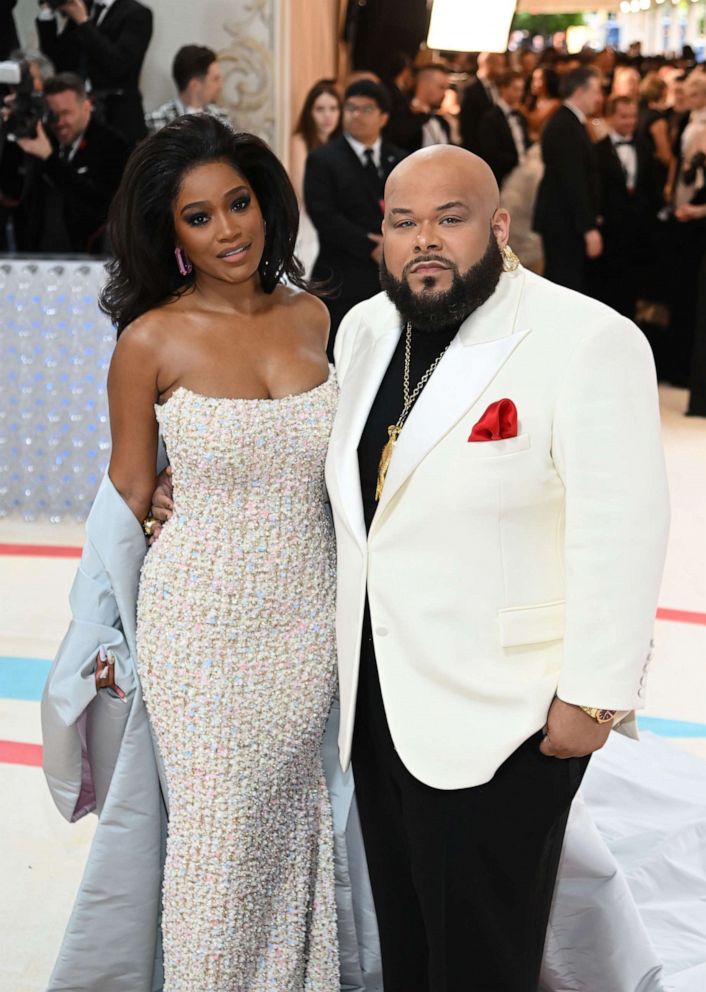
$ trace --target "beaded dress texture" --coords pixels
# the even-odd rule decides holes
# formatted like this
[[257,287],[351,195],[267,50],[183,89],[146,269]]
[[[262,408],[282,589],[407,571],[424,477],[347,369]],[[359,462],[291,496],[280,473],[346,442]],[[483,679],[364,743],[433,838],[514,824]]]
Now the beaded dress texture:
[[305,393],[274,400],[211,398],[180,388],[156,411],[172,464],[175,513],[144,560],[138,600],[138,666],[149,717],[166,772],[170,814],[163,894],[164,992],[338,992],[339,982],[330,806],[320,758],[320,745],[335,686],[334,610],[335,546],[324,486],[324,460],[338,395],[333,371],[325,383]]

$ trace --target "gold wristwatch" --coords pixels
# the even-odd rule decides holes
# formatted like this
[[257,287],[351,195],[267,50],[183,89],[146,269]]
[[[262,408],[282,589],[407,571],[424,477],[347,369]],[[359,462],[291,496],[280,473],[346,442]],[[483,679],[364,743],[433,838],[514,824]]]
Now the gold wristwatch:
[[607,709],[583,706],[580,706],[580,709],[599,724],[605,724],[613,721],[618,710],[611,710]]

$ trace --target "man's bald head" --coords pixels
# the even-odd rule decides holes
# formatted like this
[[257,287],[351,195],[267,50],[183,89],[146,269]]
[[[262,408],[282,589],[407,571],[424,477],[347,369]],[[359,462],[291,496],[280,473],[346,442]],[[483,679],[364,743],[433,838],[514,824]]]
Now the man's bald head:
[[506,57],[499,53],[485,52],[481,52],[478,57],[478,67],[479,75],[486,79],[492,81],[505,69],[506,63]]
[[385,215],[383,223],[383,263],[381,269],[382,284],[404,317],[419,326],[426,323],[431,329],[449,310],[447,323],[458,316],[459,309],[469,313],[494,291],[502,267],[501,250],[506,246],[509,230],[509,215],[499,204],[498,185],[488,165],[476,155],[455,146],[437,145],[416,152],[398,164],[388,178],[385,190]]
[[465,149],[451,145],[435,145],[419,150],[402,160],[390,173],[385,188],[385,200],[403,198],[407,189],[425,184],[432,188],[457,188],[464,191],[464,195],[477,204],[479,209],[488,211],[488,220],[499,206],[499,189],[492,171],[483,159]]

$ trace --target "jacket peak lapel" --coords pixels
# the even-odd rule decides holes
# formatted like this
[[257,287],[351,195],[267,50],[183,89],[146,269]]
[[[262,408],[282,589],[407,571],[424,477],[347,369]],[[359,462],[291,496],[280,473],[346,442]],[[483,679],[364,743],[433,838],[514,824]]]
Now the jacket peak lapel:
[[338,407],[329,449],[329,461],[351,531],[361,545],[365,546],[367,540],[360,483],[357,448],[371,408],[400,336],[399,319],[395,323],[388,326],[372,340],[357,349],[341,385]]
[[504,274],[494,295],[465,321],[416,402],[396,444],[377,511],[371,529],[371,536],[393,498],[410,475],[429,452],[475,403],[515,349],[530,332],[529,328],[517,332],[518,311],[525,279],[524,272],[520,267],[516,272]]

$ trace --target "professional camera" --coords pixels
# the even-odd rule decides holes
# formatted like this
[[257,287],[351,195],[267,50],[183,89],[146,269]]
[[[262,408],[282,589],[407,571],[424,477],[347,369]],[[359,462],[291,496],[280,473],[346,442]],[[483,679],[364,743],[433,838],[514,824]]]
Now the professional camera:
[[35,90],[31,73],[26,62],[7,61],[0,63],[0,103],[8,93],[14,96],[14,100],[8,105],[9,113],[6,119],[0,123],[0,127],[5,138],[12,140],[20,138],[33,138],[37,136],[37,124],[46,118],[46,105],[43,95]]

